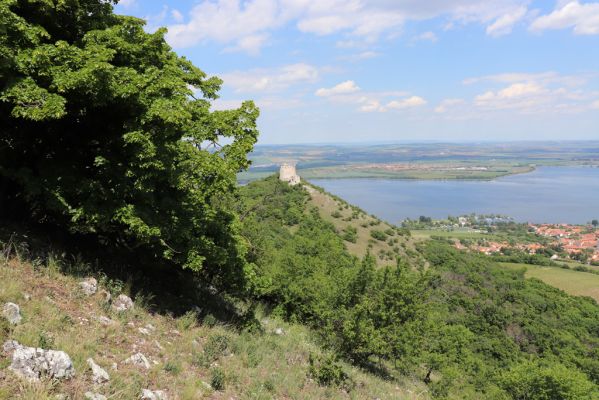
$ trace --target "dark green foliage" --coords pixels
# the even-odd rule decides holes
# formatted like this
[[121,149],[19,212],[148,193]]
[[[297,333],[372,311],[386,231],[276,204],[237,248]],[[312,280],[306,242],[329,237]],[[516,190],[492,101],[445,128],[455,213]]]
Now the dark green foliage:
[[[416,376],[426,382],[433,397],[519,399],[518,393],[508,391],[506,373],[531,360],[541,366],[540,376],[552,375],[560,383],[560,364],[571,371],[575,380],[593,396],[599,382],[599,307],[592,299],[572,297],[539,281],[525,279],[522,271],[512,271],[499,267],[487,256],[461,252],[444,243],[431,241],[419,246],[419,254],[410,249],[405,250],[410,259],[398,260],[397,266],[377,269],[371,254],[361,261],[349,256],[343,245],[343,234],[337,234],[333,226],[320,218],[317,211],[307,209],[303,189],[287,187],[274,178],[250,184],[240,192],[250,211],[244,214],[244,234],[250,243],[257,268],[258,298],[268,303],[282,316],[312,325],[331,349],[348,360],[371,369],[401,373]],[[553,377],[522,383],[527,388],[537,384],[537,392],[551,391]],[[406,263],[422,255],[429,261],[428,269],[415,270]],[[301,218],[290,231],[287,216],[289,209],[301,209]],[[336,376],[337,369],[319,360],[324,376]],[[572,392],[584,399],[587,392]],[[564,397],[571,387],[565,384]]]
[[345,240],[352,243],[356,243],[357,241],[357,228],[354,227],[350,225],[345,228],[341,237]]
[[221,367],[217,367],[211,370],[211,377],[210,384],[214,390],[219,391],[221,391],[225,389],[226,380],[226,376],[224,371]]
[[378,230],[371,230],[370,233],[371,237],[380,241],[385,241],[387,238],[387,234],[386,236],[385,232]]
[[592,384],[584,374],[576,370],[572,370],[561,364],[548,363],[547,365],[543,365],[533,362],[524,362],[512,368],[502,376],[501,386],[510,394],[513,399],[520,400],[572,400],[597,399],[599,395],[596,386]]
[[44,0],[33,1],[3,0],[0,4],[0,206],[0,216],[44,224],[60,231],[90,238],[111,250],[120,249],[134,256],[140,265],[159,263],[193,270],[215,285],[239,291],[244,290],[249,269],[244,259],[244,248],[239,241],[236,218],[225,198],[235,190],[237,172],[248,166],[247,154],[255,144],[257,110],[252,102],[246,102],[237,110],[210,112],[210,100],[216,99],[221,80],[211,77],[171,50],[164,40],[165,30],[160,29],[151,34],[144,32],[142,19],[113,15],[111,1],[95,0],[64,1]]
[[315,356],[310,353],[309,360],[309,376],[313,378],[320,386],[342,386],[346,387],[350,386],[351,382],[348,375],[344,372],[343,368],[335,359],[333,355],[321,356]]

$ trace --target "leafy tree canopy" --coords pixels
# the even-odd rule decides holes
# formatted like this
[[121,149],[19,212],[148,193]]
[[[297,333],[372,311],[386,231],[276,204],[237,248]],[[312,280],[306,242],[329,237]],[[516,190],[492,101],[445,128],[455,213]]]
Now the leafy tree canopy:
[[134,251],[145,259],[168,263],[197,271],[216,283],[228,282],[240,289],[244,284],[245,250],[238,238],[236,216],[222,201],[226,194],[234,191],[236,173],[248,166],[247,153],[252,150],[258,134],[256,127],[258,111],[252,102],[244,102],[238,110],[210,111],[210,100],[216,99],[221,82],[217,77],[209,77],[185,58],[176,55],[164,40],[165,28],[150,34],[144,31],[144,21],[136,18],[114,15],[112,7],[116,1],[94,0],[1,0],[0,12],[0,213],[53,225],[77,234],[90,235],[105,243]]

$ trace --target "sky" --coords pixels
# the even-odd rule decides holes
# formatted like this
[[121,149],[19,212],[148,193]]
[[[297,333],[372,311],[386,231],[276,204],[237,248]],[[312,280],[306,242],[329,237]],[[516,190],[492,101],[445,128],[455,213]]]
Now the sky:
[[324,143],[369,143],[414,141],[599,140],[599,1],[470,0],[121,0],[115,9],[117,13],[145,18],[150,33],[160,27],[168,27],[166,40],[178,54],[186,57],[208,74],[220,77],[224,82],[214,109],[236,108],[243,100],[254,100],[261,110],[259,144]]

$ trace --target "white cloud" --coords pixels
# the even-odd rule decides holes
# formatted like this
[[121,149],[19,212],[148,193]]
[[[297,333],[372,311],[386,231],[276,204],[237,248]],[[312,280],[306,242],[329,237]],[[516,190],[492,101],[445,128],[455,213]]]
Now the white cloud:
[[171,15],[174,20],[179,23],[181,23],[184,19],[184,17],[182,13],[178,10],[177,9],[173,9],[172,11],[171,9]]
[[504,35],[511,33],[514,25],[523,18],[527,13],[527,8],[523,6],[517,8],[510,12],[503,15],[498,18],[490,25],[486,29],[486,33],[491,36],[496,37]]
[[[252,54],[258,54],[261,48],[268,43],[273,31],[293,24],[299,31],[319,35],[342,34],[338,46],[353,47],[375,43],[380,37],[391,38],[400,34],[405,22],[423,20],[445,16],[450,24],[480,23],[488,26],[488,34],[495,35],[508,33],[513,25],[522,17],[530,0],[433,0],[428,1],[358,0],[203,0],[191,8],[186,24],[180,16],[175,17],[176,23],[170,26],[167,40],[175,47],[187,47],[211,41],[224,45],[229,50],[242,51]],[[431,32],[426,32],[421,39],[434,41],[436,36]]]
[[261,92],[276,92],[284,90],[293,85],[304,83],[315,83],[319,77],[319,69],[309,64],[301,63],[284,66],[272,69],[254,69],[246,71],[235,71],[218,75],[223,79],[225,86],[229,86],[236,92],[256,93]]
[[412,41],[429,41],[433,43],[437,42],[438,41],[438,37],[435,33],[431,31],[428,31],[414,37]]
[[417,96],[413,96],[402,100],[394,100],[389,102],[386,106],[387,109],[402,109],[416,107],[425,105],[428,103],[421,97]]
[[463,81],[463,84],[470,85],[485,82],[511,83],[526,82],[539,82],[544,85],[551,84],[556,84],[568,86],[579,86],[587,82],[591,78],[596,76],[596,74],[564,75],[551,71],[546,72],[536,73],[505,73],[478,77],[468,78]]
[[594,109],[599,109],[599,100],[595,101],[592,103],[591,104],[591,108]]
[[574,34],[583,35],[592,35],[599,34],[599,3],[588,3],[582,4],[577,1],[571,1],[547,15],[540,16],[532,22],[530,29],[534,31],[542,31],[550,29],[563,29],[573,27]]
[[341,95],[345,94],[354,93],[361,89],[356,85],[354,81],[348,80],[337,85],[331,88],[321,88],[316,91],[314,95],[321,97],[326,97],[336,95]]
[[462,99],[456,98],[449,98],[451,99],[446,99],[442,101],[441,102],[434,110],[436,113],[445,113],[447,112],[456,106],[461,105],[462,105],[466,102]]

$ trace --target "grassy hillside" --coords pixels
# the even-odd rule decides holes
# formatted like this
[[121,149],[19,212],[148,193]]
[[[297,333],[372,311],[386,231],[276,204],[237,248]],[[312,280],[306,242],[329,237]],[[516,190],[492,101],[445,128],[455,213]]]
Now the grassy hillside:
[[[198,319],[195,313],[178,316],[153,312],[152,299],[141,295],[136,298],[134,310],[123,313],[114,312],[99,293],[87,298],[79,287],[80,278],[62,274],[60,262],[55,260],[42,264],[12,257],[0,264],[0,303],[13,302],[20,305],[24,322],[12,328],[0,319],[0,342],[13,338],[24,345],[66,351],[73,361],[77,373],[73,379],[67,381],[28,383],[7,370],[10,361],[4,353],[0,358],[0,399],[54,400],[57,394],[66,394],[72,399],[83,399],[86,391],[101,393],[111,399],[138,399],[142,389],[165,390],[169,399],[313,399],[317,398],[352,399],[420,399],[425,398],[426,387],[408,381],[390,382],[359,370],[345,363],[340,364],[353,383],[350,395],[344,388],[322,386],[309,375],[309,356],[325,354],[310,330],[298,324],[287,323],[272,315],[267,317],[259,310],[262,332],[245,332],[211,318]],[[86,361],[90,356],[110,374],[110,382],[94,386]],[[144,353],[152,365],[149,370],[125,364],[124,360],[138,352]],[[120,293],[119,286],[103,279],[105,289],[113,289],[115,294]],[[106,326],[98,319],[102,316],[110,318],[113,322]],[[277,329],[282,329],[282,335],[275,334]]]
[[[573,297],[538,280],[526,279],[523,269],[509,269],[480,254],[460,252],[441,240],[413,241],[408,233],[383,222],[309,185],[291,187],[273,177],[241,187],[235,204],[248,261],[251,290],[242,298],[227,297],[185,274],[152,275],[150,270],[120,275],[106,267],[113,261],[99,254],[97,263],[88,263],[84,257],[53,256],[62,252],[18,252],[19,246],[4,246],[0,275],[0,302],[18,302],[23,312],[23,323],[12,327],[1,318],[0,340],[14,339],[23,344],[66,351],[72,357],[77,373],[70,381],[27,383],[9,371],[7,353],[0,360],[0,398],[53,399],[56,394],[67,394],[76,400],[89,390],[117,399],[138,398],[142,389],[165,390],[173,399],[310,399],[314,398],[379,399],[595,399],[599,397],[599,305],[590,298]],[[99,293],[87,298],[78,283],[89,274],[97,277],[101,287],[115,296],[124,292],[135,299],[135,309],[124,313],[115,312]],[[86,362],[90,356],[112,376],[109,384],[93,385]],[[148,371],[127,364],[123,361],[140,351],[151,361]],[[389,249],[394,257],[378,257],[375,249]],[[382,241],[370,232],[375,228],[386,236]],[[114,322],[105,326],[99,317],[107,317]]]

